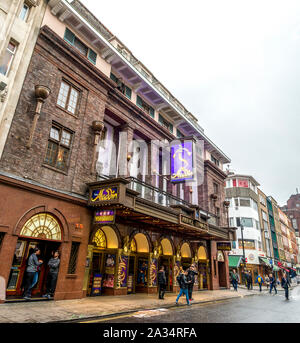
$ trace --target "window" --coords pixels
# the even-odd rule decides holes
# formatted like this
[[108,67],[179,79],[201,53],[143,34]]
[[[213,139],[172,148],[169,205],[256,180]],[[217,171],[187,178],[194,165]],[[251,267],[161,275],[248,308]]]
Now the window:
[[70,257],[68,269],[68,274],[75,274],[76,270],[77,260],[79,249],[79,243],[77,242],[72,242]]
[[110,77],[111,79],[118,84],[117,89],[129,99],[131,99],[132,93],[131,89],[128,87],[118,78],[112,73],[111,72]]
[[249,184],[247,179],[239,179],[238,182],[238,187],[247,188],[249,187]]
[[169,123],[167,120],[166,121],[160,113],[159,115],[158,121],[163,127],[167,128],[173,135],[173,124]]
[[232,217],[229,218],[229,223],[230,227],[233,227],[234,225],[234,218]]
[[262,251],[262,244],[259,240],[258,242],[258,250],[261,251]]
[[214,182],[213,185],[214,194],[218,194],[219,192],[219,185],[218,184]]
[[239,201],[240,199],[240,206],[245,207],[250,207],[250,199],[244,199],[240,198]]
[[253,222],[252,218],[240,218],[238,217],[236,218],[237,222],[237,226],[241,226],[241,224],[245,227],[253,227]]
[[292,224],[294,229],[298,229],[297,222],[297,220],[296,219],[292,219]]
[[240,206],[239,205],[239,199],[238,198],[234,198],[234,202],[236,207]]
[[183,138],[184,136],[177,128],[176,130],[176,137],[179,138]]
[[253,208],[257,211],[258,211],[258,207],[257,202],[253,200]]
[[154,118],[154,109],[145,102],[144,101],[144,100],[137,95],[137,101],[136,103],[138,107],[139,107],[147,113],[153,118]]
[[21,20],[26,21],[28,17],[30,9],[30,7],[25,3],[24,3],[21,10],[19,17]]
[[266,202],[264,197],[260,194],[259,193],[259,197],[260,203],[261,203],[265,206],[266,206]]
[[9,71],[12,64],[12,62],[16,52],[17,46],[14,42],[10,41],[4,54],[1,61],[0,66],[0,73],[4,75],[7,75]]
[[211,160],[215,165],[219,166],[219,160],[217,160],[212,154],[211,156]]
[[256,220],[255,219],[256,229],[259,230],[260,230],[260,225],[258,221]]
[[267,221],[267,215],[265,211],[261,210],[263,220],[266,221]]
[[66,171],[70,152],[70,147],[72,139],[73,134],[69,131],[55,124],[51,128],[48,143],[47,151],[45,159],[45,163],[61,170]]
[[[255,250],[255,240],[245,240],[244,238],[244,248],[247,249],[251,250]],[[239,244],[239,249],[243,249],[243,243],[241,239],[238,240]]]
[[233,187],[236,187],[236,179],[233,179]]
[[57,105],[65,109],[73,114],[76,114],[77,110],[77,106],[79,97],[79,91],[78,91],[68,83],[62,80],[59,92],[57,101]]
[[89,59],[89,61],[93,63],[94,64],[96,64],[97,54],[91,49],[86,46],[82,41],[77,38],[73,32],[71,32],[67,27],[66,29],[64,39],[66,41],[73,46],[78,50],[85,56]]

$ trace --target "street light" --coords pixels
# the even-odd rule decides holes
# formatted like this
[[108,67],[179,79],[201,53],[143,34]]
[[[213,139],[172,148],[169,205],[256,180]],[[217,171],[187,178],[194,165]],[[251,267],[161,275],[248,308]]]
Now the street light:
[[244,275],[246,264],[245,252],[244,243],[243,232],[244,228],[243,223],[243,219],[242,217],[240,221],[241,227],[241,234],[242,240],[243,256],[243,275]]

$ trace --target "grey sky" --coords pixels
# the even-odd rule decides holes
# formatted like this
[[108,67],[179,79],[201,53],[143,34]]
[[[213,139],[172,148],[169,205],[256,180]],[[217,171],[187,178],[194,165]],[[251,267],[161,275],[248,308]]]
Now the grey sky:
[[300,164],[299,151],[300,137],[298,133],[300,122],[300,2],[296,0],[281,1],[209,0],[189,0],[184,2],[177,0],[153,0],[149,2],[137,0],[123,1],[119,0],[109,1],[81,0],[113,34],[117,36],[132,52],[199,120],[206,133],[232,160],[231,167],[237,173],[251,174],[261,184],[261,188],[268,195],[272,195],[282,206],[300,184],[299,178]]

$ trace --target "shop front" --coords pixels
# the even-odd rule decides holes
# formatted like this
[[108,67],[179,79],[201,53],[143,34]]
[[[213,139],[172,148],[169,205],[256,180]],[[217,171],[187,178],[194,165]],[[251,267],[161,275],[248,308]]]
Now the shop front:
[[209,260],[207,252],[205,247],[201,245],[198,249],[197,255],[198,261],[198,275],[199,285],[198,283],[199,290],[205,290],[209,289],[210,276],[209,271]]

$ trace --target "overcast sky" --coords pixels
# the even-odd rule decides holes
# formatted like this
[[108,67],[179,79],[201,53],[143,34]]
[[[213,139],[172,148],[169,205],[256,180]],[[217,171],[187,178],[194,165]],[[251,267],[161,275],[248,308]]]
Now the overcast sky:
[[154,0],[150,1],[130,0],[99,1],[93,0],[81,0],[113,34],[117,36],[132,52],[198,119],[205,132],[232,160],[230,167],[237,173],[250,174],[261,184],[261,188],[268,195],[272,195],[282,206],[290,196],[296,192],[296,187],[300,187],[300,137],[299,133],[300,115],[300,1],[296,0],[279,1],[211,0]]

